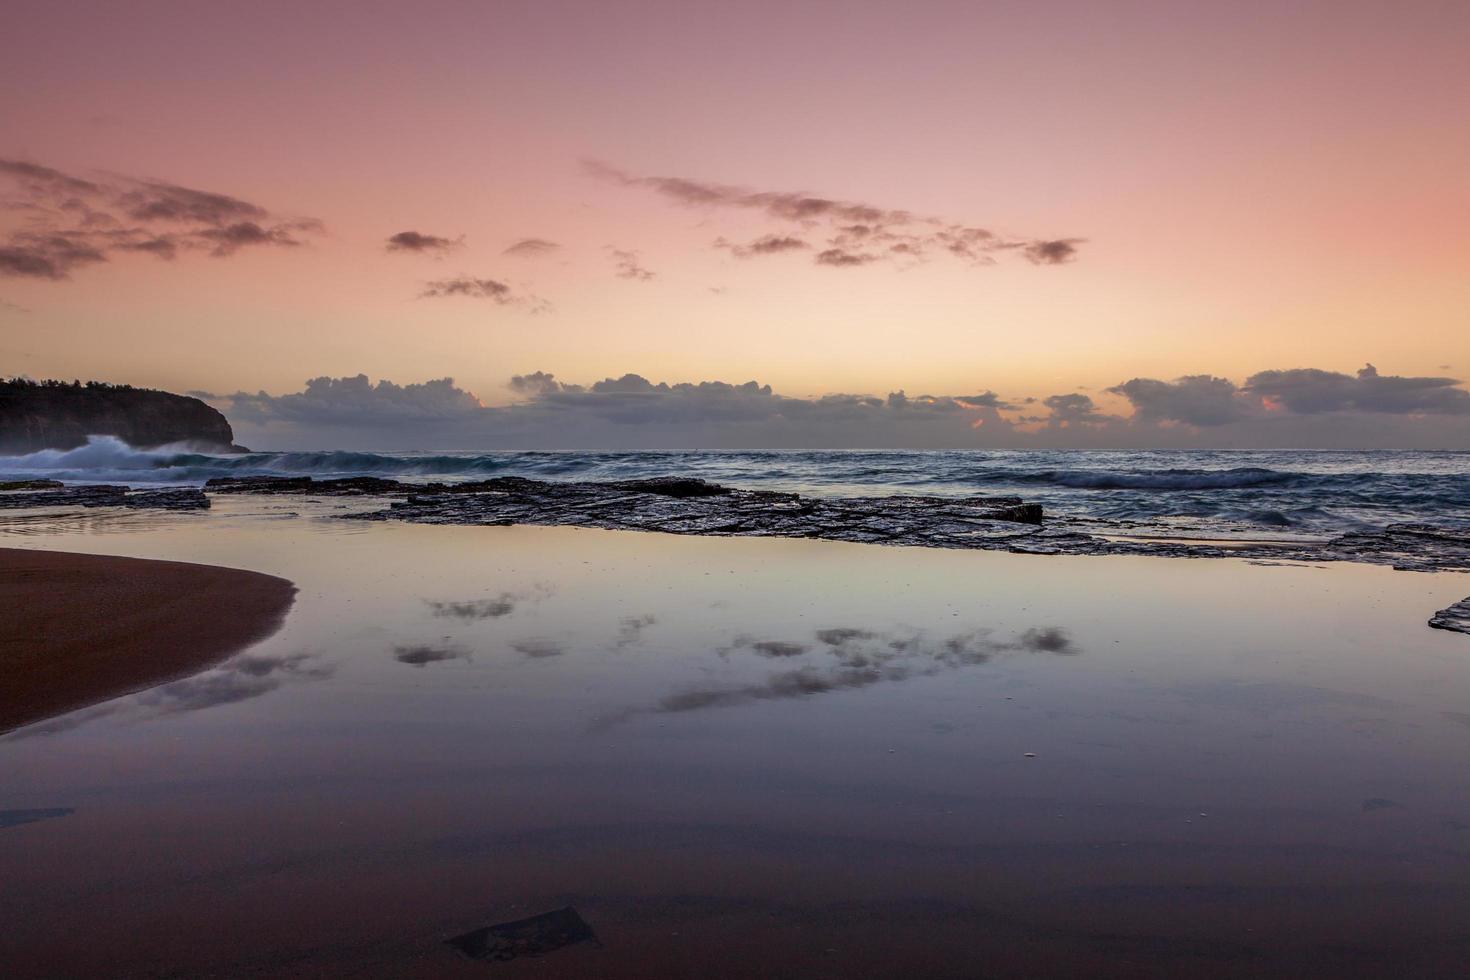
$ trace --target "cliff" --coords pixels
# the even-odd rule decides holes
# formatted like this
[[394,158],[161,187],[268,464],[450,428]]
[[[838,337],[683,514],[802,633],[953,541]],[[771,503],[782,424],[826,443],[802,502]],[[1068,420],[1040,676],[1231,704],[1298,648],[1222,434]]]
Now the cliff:
[[138,448],[185,441],[237,451],[231,426],[221,413],[198,399],[162,391],[99,383],[10,381],[0,381],[0,453],[15,454],[45,449],[71,449],[85,444],[88,435],[113,435]]

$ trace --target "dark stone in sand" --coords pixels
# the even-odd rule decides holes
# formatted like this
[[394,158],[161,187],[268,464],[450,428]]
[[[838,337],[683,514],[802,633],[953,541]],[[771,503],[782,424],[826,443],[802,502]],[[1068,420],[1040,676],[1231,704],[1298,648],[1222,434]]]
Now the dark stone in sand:
[[1433,628],[1470,634],[1470,597],[1437,612],[1427,623]]
[[566,907],[527,918],[481,928],[445,941],[474,960],[505,961],[524,956],[537,956],[583,942],[598,943],[595,933],[574,909]]
[[209,509],[209,499],[201,490],[194,488],[174,488],[150,490],[133,490],[119,485],[93,485],[67,486],[51,481],[35,481],[51,485],[40,489],[0,494],[0,509],[77,506],[88,508],[103,507],[121,507],[139,509],[155,509],[175,511]]

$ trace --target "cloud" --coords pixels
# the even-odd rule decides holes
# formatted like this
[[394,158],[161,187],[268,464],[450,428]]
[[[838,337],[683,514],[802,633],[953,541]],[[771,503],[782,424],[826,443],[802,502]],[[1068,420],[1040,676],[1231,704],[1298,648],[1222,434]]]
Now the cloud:
[[365,374],[341,378],[319,377],[308,381],[303,392],[281,396],[271,396],[262,391],[255,394],[241,392],[218,399],[229,403],[232,419],[256,422],[282,422],[307,426],[344,423],[371,427],[460,418],[470,415],[482,407],[476,396],[457,387],[450,377],[414,384],[398,385],[386,380],[372,384]]
[[539,238],[524,238],[511,245],[504,250],[503,254],[530,258],[539,257],[562,248],[558,243]]
[[451,239],[410,230],[397,233],[388,238],[385,247],[386,251],[443,254],[464,246],[464,238]]
[[427,281],[419,294],[419,298],[448,298],[459,297],[488,300],[500,306],[512,306],[526,308],[532,315],[550,312],[553,307],[549,302],[534,294],[518,292],[505,282],[495,279],[464,276]]
[[500,281],[486,278],[459,277],[426,282],[421,297],[425,298],[463,296],[493,300],[499,305],[514,302],[513,292],[510,286]]
[[260,205],[225,194],[195,189],[167,182],[113,175],[91,181],[27,161],[0,160],[0,203],[7,212],[22,216],[22,226],[9,228],[0,244],[0,275],[52,280],[67,280],[75,270],[106,261],[115,253],[140,253],[171,261],[185,251],[201,251],[215,257],[228,257],[249,246],[292,247],[302,245],[306,237],[325,232],[320,221],[310,218],[288,218],[275,215]]
[[[949,255],[980,266],[993,263],[993,253],[1016,251],[1035,264],[1058,265],[1072,261],[1085,238],[1074,237],[1050,239],[1008,236],[948,219],[917,215],[907,210],[831,198],[802,192],[766,191],[687,178],[635,175],[603,161],[583,160],[583,170],[589,176],[624,187],[647,189],[675,205],[708,210],[731,209],[750,211],[775,222],[825,230],[827,247],[817,254],[816,264],[838,267],[867,265],[886,259],[921,260],[931,253]],[[721,239],[717,244],[741,258],[804,249],[808,243],[778,229],[742,247]],[[761,243],[799,243],[780,247],[756,248]]]
[[656,273],[642,266],[639,259],[639,253],[635,251],[610,248],[609,253],[615,264],[614,274],[619,278],[643,281],[647,281],[655,278]]
[[723,238],[717,239],[713,247],[729,250],[736,258],[749,258],[810,249],[810,245],[802,239],[790,235],[768,234],[744,244],[732,243]]
[[1043,405],[1050,410],[1050,414],[1044,421],[1061,426],[1096,423],[1110,421],[1112,417],[1098,411],[1093,399],[1089,396],[1079,393],[1068,393],[1049,396],[1042,401]]
[[1445,377],[1402,377],[1381,375],[1371,363],[1352,375],[1315,369],[1265,370],[1248,378],[1242,391],[1260,397],[1263,406],[1269,410],[1309,414],[1350,411],[1396,414],[1470,415],[1470,393],[1458,387],[1459,381]]
[[0,246],[0,274],[56,280],[66,279],[74,268],[107,261],[106,255],[99,249],[85,240],[68,233],[42,234],[19,232],[11,236],[9,245]]
[[831,248],[817,254],[814,260],[816,264],[834,267],[852,267],[865,265],[878,260],[878,256],[870,254],[849,252],[838,248]]
[[1107,390],[1132,405],[1132,414],[1110,414],[1083,392],[1058,393],[1042,399],[1008,399],[989,389],[943,395],[835,393],[812,398],[791,397],[756,381],[655,382],[633,372],[582,385],[542,371],[512,376],[507,385],[513,403],[488,406],[447,378],[407,386],[355,377],[311,379],[302,392],[278,396],[246,393],[210,398],[226,412],[247,444],[380,448],[629,449],[740,448],[880,448],[1369,447],[1470,448],[1470,395],[1450,379],[1403,377],[1362,372],[1357,376],[1299,370],[1258,372],[1244,386],[1205,373],[1168,381],[1139,376]]
[[1196,426],[1217,426],[1241,420],[1248,414],[1248,409],[1239,396],[1239,389],[1227,379],[1206,375],[1193,375],[1170,381],[1142,378],[1135,378],[1106,390],[1128,398],[1135,411],[1135,420],[1145,422],[1180,422]]
[[1456,379],[1445,377],[1384,376],[1371,363],[1353,375],[1312,368],[1261,371],[1250,376],[1242,387],[1224,378],[1207,375],[1188,376],[1171,381],[1136,378],[1107,390],[1125,396],[1135,408],[1134,421],[1182,423],[1201,427],[1216,427],[1249,421],[1334,414],[1340,416],[1355,415],[1470,416],[1470,393],[1459,387]]
[[1024,246],[1023,253],[1027,259],[1035,264],[1055,265],[1070,262],[1077,256],[1077,245],[1084,243],[1086,239],[1076,238],[1063,239],[1032,242]]
[[303,243],[292,234],[299,229],[295,224],[264,227],[249,220],[219,228],[205,229],[196,233],[198,237],[214,244],[211,254],[217,257],[232,255],[242,247],[261,245],[296,247]]
[[133,189],[123,191],[114,199],[130,219],[147,222],[194,223],[214,226],[266,219],[270,213],[262,207],[224,194],[201,191],[172,184],[154,181],[133,181]]

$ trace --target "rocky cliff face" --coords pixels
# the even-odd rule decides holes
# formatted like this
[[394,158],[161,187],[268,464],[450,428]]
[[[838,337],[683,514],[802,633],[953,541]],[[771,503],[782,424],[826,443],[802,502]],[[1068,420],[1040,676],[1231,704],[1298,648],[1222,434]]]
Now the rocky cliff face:
[[187,441],[218,448],[236,450],[232,428],[221,413],[198,399],[161,391],[89,382],[85,384],[52,382],[0,381],[0,453],[14,454],[46,449],[71,449],[85,444],[88,435],[113,435],[138,448]]

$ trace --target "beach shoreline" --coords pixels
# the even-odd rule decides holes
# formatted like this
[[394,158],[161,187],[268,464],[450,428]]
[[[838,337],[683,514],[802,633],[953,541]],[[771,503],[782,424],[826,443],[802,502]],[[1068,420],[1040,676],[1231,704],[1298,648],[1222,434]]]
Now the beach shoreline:
[[51,551],[0,548],[0,664],[7,677],[0,695],[0,733],[203,670],[278,630],[294,600],[296,587],[285,579],[252,571],[209,565]]

